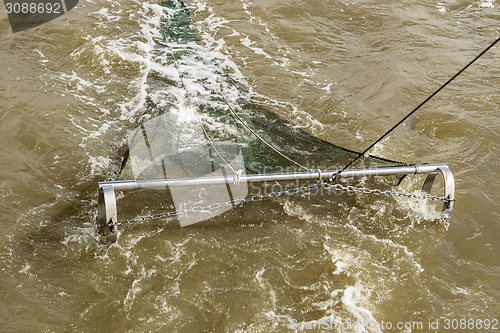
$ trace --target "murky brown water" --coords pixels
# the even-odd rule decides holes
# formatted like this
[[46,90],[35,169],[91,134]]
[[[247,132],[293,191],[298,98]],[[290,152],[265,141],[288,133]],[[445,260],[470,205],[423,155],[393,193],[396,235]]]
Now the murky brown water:
[[[340,200],[329,197],[290,197],[244,205],[230,215],[182,229],[173,220],[125,227],[117,245],[101,246],[95,231],[97,182],[109,178],[118,167],[125,142],[144,106],[159,9],[153,1],[83,2],[63,17],[33,29],[12,34],[5,11],[0,10],[0,171],[0,293],[0,324],[3,332],[125,332],[287,332],[317,324],[344,323],[343,332],[418,332],[443,331],[455,318],[459,331],[498,331],[500,315],[500,257],[499,164],[500,100],[499,47],[493,49],[373,151],[382,157],[417,163],[448,163],[456,178],[456,206],[448,228],[435,222],[436,207],[388,198],[358,196]],[[246,80],[254,97],[270,109],[300,125],[321,138],[354,150],[362,150],[500,35],[500,2],[493,0],[463,1],[262,1],[228,1],[194,0],[188,1],[201,43],[233,67],[237,80]],[[124,197],[120,198],[130,206],[123,210],[131,216],[154,212],[155,201],[131,203]],[[405,179],[401,190],[412,191],[421,186],[422,178]],[[398,322],[423,323],[421,327],[396,327]],[[478,327],[478,320],[491,320],[490,330]],[[473,326],[460,326],[461,319],[473,320]],[[439,319],[439,330],[428,326]],[[349,327],[348,320],[365,325]]]

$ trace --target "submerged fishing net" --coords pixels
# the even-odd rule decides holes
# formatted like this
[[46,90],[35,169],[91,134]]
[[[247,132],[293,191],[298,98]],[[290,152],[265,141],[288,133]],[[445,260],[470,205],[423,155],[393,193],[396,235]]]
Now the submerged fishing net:
[[[247,88],[229,74],[231,69],[224,65],[225,59],[218,59],[216,55],[199,44],[193,29],[189,10],[180,0],[161,2],[163,13],[159,31],[156,37],[157,46],[151,53],[151,70],[147,79],[148,95],[144,113],[139,120],[139,125],[128,138],[128,147],[117,180],[173,179],[250,174],[295,172],[309,170],[339,170],[359,155],[359,153],[331,144],[312,135],[253,101]],[[188,188],[169,187],[176,209],[182,209],[241,198],[247,196],[247,188],[228,183],[223,185]],[[362,156],[351,168],[371,168],[405,165],[399,162],[371,156]],[[230,208],[225,208],[181,219],[181,225],[192,224],[218,214]],[[237,113],[241,120],[233,114],[232,110]],[[258,133],[259,139],[249,128]]]
[[[304,171],[294,163],[280,155],[247,130],[232,114],[222,98],[223,89],[230,94],[231,105],[247,125],[278,151],[309,169],[333,170],[340,169],[360,154],[317,138],[248,98],[245,88],[230,78],[226,72],[214,73],[222,83],[207,82],[207,78],[189,80],[197,73],[184,73],[191,70],[199,72],[199,63],[195,67],[194,62],[206,63],[206,59],[200,59],[200,46],[193,30],[189,11],[181,1],[165,1],[160,4],[165,8],[165,15],[160,26],[162,35],[159,41],[159,65],[177,72],[173,79],[160,72],[150,74],[149,82],[154,95],[163,89],[163,93],[155,99],[150,95],[147,113],[141,120],[139,127],[131,134],[128,141],[129,149],[120,172],[120,179],[189,178],[211,175],[219,169],[219,174],[232,174],[230,167],[250,174]],[[402,163],[372,156],[362,156],[351,168],[368,168],[407,165]],[[164,96],[166,100],[158,100],[169,92],[165,85],[172,87],[173,95],[195,85],[202,85],[204,90],[201,94],[199,86],[184,92],[184,98]],[[240,91],[242,96],[235,95],[233,91]]]

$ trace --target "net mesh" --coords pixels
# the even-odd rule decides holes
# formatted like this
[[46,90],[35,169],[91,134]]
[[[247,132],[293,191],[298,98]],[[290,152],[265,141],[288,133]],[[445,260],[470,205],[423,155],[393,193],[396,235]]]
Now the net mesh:
[[[217,62],[208,55],[204,57],[192,26],[189,10],[180,0],[160,2],[164,10],[160,26],[160,35],[154,59],[161,70],[152,71],[147,80],[151,91],[144,114],[139,121],[139,125],[128,138],[128,148],[117,179],[134,179],[185,178],[231,174],[235,169],[250,174],[276,173],[304,171],[294,163],[278,154],[247,130],[232,114],[222,98],[222,91],[229,92],[228,100],[243,121],[278,151],[309,169],[334,170],[340,169],[356,157],[358,153],[327,142],[309,133],[252,100],[244,86],[235,80],[223,69],[213,69]],[[367,155],[360,158],[352,167],[358,169],[378,167],[400,166],[408,164]],[[208,71],[199,67],[208,63],[212,69]]]

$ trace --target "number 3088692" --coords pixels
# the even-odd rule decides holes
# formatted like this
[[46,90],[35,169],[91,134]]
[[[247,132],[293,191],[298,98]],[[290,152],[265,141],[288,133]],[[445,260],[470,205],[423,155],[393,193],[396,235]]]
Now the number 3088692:
[[61,3],[56,2],[54,3],[44,3],[26,2],[24,3],[5,3],[6,9],[8,14],[62,14]]

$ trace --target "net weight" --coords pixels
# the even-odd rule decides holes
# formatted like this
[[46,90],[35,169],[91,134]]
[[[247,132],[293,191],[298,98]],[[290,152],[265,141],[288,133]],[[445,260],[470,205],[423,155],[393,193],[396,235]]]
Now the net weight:
[[5,3],[7,12],[9,14],[62,14],[61,8],[61,4],[56,2],[57,3],[32,3],[27,2],[23,3]]

